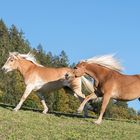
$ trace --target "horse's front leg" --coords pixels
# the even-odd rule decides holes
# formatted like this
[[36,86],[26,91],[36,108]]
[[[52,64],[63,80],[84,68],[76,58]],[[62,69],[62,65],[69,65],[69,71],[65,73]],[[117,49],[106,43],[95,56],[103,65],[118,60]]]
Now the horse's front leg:
[[20,101],[14,109],[14,111],[18,111],[21,107],[23,103],[29,95],[33,89],[33,86],[29,85],[31,86],[28,85],[28,87],[27,85],[24,93],[20,100]]
[[94,123],[99,125],[100,124],[101,124],[103,116],[103,115],[108,104],[111,96],[109,95],[111,94],[105,94],[103,97],[101,109],[100,114],[98,120],[97,119]]
[[82,103],[81,103],[79,108],[78,109],[78,113],[81,113],[83,110],[87,102],[92,99],[97,99],[97,96],[93,93],[89,95],[85,97],[85,98]]

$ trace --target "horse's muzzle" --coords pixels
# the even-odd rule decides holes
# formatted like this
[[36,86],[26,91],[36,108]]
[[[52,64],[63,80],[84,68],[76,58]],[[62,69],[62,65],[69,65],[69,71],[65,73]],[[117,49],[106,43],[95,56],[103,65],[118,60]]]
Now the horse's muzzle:
[[3,71],[5,71],[5,68],[3,67],[0,69]]
[[5,67],[2,67],[1,70],[5,73],[9,72],[8,71]]

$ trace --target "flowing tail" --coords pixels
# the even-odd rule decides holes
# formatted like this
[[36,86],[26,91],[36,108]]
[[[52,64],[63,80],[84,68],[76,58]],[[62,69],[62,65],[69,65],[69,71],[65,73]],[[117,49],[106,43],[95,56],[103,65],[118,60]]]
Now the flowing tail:
[[88,92],[93,93],[94,93],[95,89],[94,91],[93,83],[91,82],[83,76],[81,78],[82,82],[84,85]]
[[94,92],[95,91],[94,88],[93,83],[89,80],[87,79],[83,76],[82,75],[81,80],[84,85],[86,89],[86,90],[91,94],[85,97],[85,98],[78,109],[78,112],[83,112],[81,111],[85,110],[85,115],[87,115],[87,110],[93,110],[93,107],[91,105],[87,104],[88,101],[92,99],[92,100],[96,100],[97,98],[97,97]]

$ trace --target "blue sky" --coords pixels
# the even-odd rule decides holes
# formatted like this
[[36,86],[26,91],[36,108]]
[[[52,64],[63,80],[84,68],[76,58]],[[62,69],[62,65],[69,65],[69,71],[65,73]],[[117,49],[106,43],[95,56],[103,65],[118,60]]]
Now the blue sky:
[[[0,19],[1,17],[9,28],[13,24],[20,29],[22,29],[25,34],[25,38],[28,39],[32,47],[36,47],[40,42],[46,51],[46,52],[50,51],[54,54],[59,54],[63,49],[69,57],[70,62],[77,62],[82,59],[90,58],[96,55],[100,55],[113,53],[117,53],[117,55],[121,60],[125,68],[124,74],[133,74],[140,73],[140,12],[140,0],[49,0],[26,0],[22,1],[16,0],[8,1],[10,0],[1,0],[0,9]],[[140,104],[136,99],[135,101],[129,102],[129,106],[133,107],[137,110],[140,110]]]

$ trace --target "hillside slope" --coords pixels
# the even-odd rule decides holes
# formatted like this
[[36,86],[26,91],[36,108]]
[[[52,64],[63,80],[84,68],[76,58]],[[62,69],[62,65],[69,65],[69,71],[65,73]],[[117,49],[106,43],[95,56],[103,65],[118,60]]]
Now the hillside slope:
[[93,119],[87,119],[74,117],[58,116],[52,114],[44,115],[38,112],[26,111],[21,110],[18,112],[14,112],[9,109],[7,109],[0,107],[0,140],[32,140],[68,140],[66,139],[73,140],[101,140],[105,139],[110,140],[126,140],[130,139],[137,140],[140,138],[140,123],[138,122],[136,123],[124,122],[105,120],[103,121],[102,125],[98,126],[93,124]]

